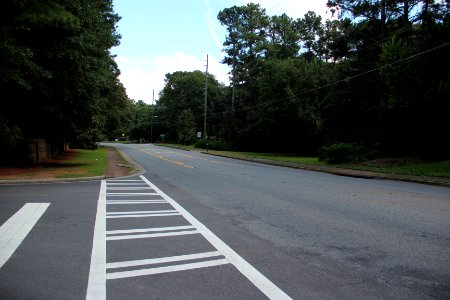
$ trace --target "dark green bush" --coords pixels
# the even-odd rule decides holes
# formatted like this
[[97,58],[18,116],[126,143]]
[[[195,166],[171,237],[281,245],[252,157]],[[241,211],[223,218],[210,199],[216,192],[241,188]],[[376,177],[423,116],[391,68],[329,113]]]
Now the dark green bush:
[[354,144],[346,143],[337,143],[327,147],[323,146],[320,150],[319,156],[319,160],[324,161],[331,164],[340,163],[351,162],[355,162],[360,160],[360,147]]
[[[231,146],[225,142],[220,140],[208,139],[207,141],[204,139],[200,139],[195,143],[195,147],[198,148],[216,150],[227,151],[231,150]],[[208,142],[208,145],[205,143]]]

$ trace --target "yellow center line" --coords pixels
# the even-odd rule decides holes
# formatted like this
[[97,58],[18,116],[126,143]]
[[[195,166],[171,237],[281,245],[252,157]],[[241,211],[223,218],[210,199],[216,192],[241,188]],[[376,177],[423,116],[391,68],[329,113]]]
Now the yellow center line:
[[142,151],[154,157],[180,166],[192,169],[195,167],[190,166],[178,161],[172,160],[160,155],[155,154],[149,151],[143,150],[145,149],[139,149]]

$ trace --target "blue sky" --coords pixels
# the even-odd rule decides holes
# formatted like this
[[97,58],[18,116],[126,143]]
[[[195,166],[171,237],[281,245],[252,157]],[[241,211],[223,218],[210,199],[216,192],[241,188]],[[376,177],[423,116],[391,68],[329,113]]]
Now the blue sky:
[[269,16],[285,13],[294,18],[302,17],[309,9],[324,17],[327,16],[326,0],[113,0],[114,11],[122,17],[118,24],[118,30],[122,37],[120,46],[111,49],[112,54],[117,55],[116,60],[121,71],[120,80],[125,87],[130,98],[136,100],[143,100],[147,103],[152,103],[152,91],[155,90],[155,99],[158,99],[158,93],[164,86],[164,78],[165,74],[177,71],[191,71],[198,70],[205,71],[206,55],[209,55],[209,71],[221,82],[228,84],[228,67],[220,63],[224,56],[222,49],[222,44],[225,40],[226,32],[217,19],[218,12],[227,7],[244,5],[249,2],[260,3]]

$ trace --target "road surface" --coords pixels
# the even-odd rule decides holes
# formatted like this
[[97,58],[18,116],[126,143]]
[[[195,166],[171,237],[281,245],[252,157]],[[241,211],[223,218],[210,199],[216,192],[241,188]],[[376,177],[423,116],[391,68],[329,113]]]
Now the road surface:
[[[40,298],[56,299],[63,294],[75,299],[97,292],[95,283],[106,281],[106,299],[174,298],[193,299],[261,299],[283,295],[297,299],[449,299],[450,292],[450,189],[411,183],[351,178],[215,157],[199,153],[149,145],[117,145],[121,150],[147,171],[141,176],[133,176],[124,181],[117,181],[15,186],[0,186],[0,219],[1,225],[27,202],[51,203],[31,231],[0,271],[0,294],[12,299],[26,299],[30,294]],[[103,246],[107,250],[104,258],[94,255]],[[106,279],[93,276],[99,272],[106,272]],[[99,264],[91,264],[91,255],[98,258]],[[103,238],[91,242],[98,231]],[[105,204],[101,205],[102,185]],[[269,284],[268,292],[262,282]]]

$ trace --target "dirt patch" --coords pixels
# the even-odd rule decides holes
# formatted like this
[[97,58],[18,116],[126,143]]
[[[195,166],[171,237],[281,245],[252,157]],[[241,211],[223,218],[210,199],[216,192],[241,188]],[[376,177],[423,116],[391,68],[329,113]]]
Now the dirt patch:
[[[86,173],[82,170],[78,169],[64,167],[71,158],[77,153],[78,149],[71,149],[59,155],[56,159],[49,160],[44,163],[14,167],[0,167],[0,180],[16,180],[39,179],[54,179],[64,175],[75,175],[72,177],[84,177]],[[114,177],[127,176],[133,169],[133,167],[123,167],[124,165],[129,166],[129,164],[123,160],[116,149],[112,147],[107,147],[108,153],[107,167],[104,176],[109,177]]]
[[108,151],[108,162],[105,174],[106,177],[119,177],[128,175],[130,172],[134,170],[134,168],[120,156],[119,152],[113,147],[107,147]]

